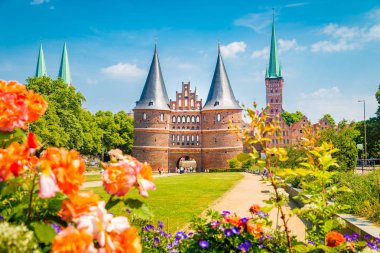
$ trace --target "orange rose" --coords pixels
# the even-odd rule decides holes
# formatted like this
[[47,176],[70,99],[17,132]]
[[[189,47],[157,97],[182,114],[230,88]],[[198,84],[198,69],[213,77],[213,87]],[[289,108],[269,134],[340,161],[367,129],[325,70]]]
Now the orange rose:
[[247,231],[257,238],[263,235],[264,231],[263,225],[259,223],[255,223],[251,220],[247,222]]
[[261,207],[259,205],[255,204],[253,204],[250,208],[249,210],[250,212],[255,214],[259,212],[261,209]]
[[67,195],[73,194],[78,192],[80,187],[85,179],[84,175],[85,169],[85,165],[78,152],[74,150],[68,151],[62,148],[50,147],[43,152],[40,159],[41,163],[41,170],[50,170],[54,173],[58,186],[63,193]]
[[136,182],[136,177],[133,170],[126,167],[122,165],[116,164],[110,164],[102,174],[102,179],[104,188],[107,193],[118,196],[124,196],[129,190]]
[[135,227],[131,227],[118,234],[114,233],[111,235],[113,244],[115,245],[116,250],[112,252],[119,253],[138,253],[142,252],[142,247],[140,242],[140,238],[138,235]]
[[0,181],[5,181],[9,179],[12,175],[17,176],[24,171],[25,165],[28,161],[29,157],[30,157],[29,150],[24,144],[20,144],[16,142],[14,142],[5,149],[0,149]]
[[326,243],[328,247],[335,247],[339,245],[344,242],[345,242],[345,239],[343,235],[338,232],[332,231],[326,235]]
[[97,206],[100,199],[100,197],[92,191],[88,192],[80,192],[77,194],[70,195],[68,199],[63,201],[62,204],[62,208],[59,213],[59,214],[62,218],[62,220],[69,221],[73,219],[77,218],[82,215],[87,213],[92,206]]
[[47,104],[47,103],[41,95],[37,94],[32,91],[29,91],[27,95],[27,97],[28,103],[27,101],[28,109],[28,118],[27,122],[32,122],[36,120],[45,113],[46,110],[48,105]]
[[227,222],[232,224],[237,227],[241,226],[242,224],[241,220],[240,222],[240,217],[235,214],[236,215],[231,215],[229,214],[225,216],[224,219]]
[[92,236],[87,233],[88,232],[78,230],[71,226],[63,230],[57,235],[55,236],[51,250],[52,253],[67,253],[80,252],[87,253],[91,251],[94,247],[92,240],[93,240]]

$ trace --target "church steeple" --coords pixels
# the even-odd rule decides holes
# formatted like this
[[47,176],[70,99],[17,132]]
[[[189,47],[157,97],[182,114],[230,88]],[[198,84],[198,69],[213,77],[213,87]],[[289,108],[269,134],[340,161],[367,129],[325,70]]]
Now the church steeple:
[[40,46],[38,58],[37,63],[36,71],[35,76],[38,77],[47,76],[46,66],[45,64],[44,55],[43,51],[42,44]]
[[265,78],[278,78],[282,77],[281,74],[279,60],[278,55],[276,38],[275,27],[275,21],[274,12],[273,14],[272,33],[271,40],[270,55],[268,71],[268,77]]
[[241,109],[239,104],[235,97],[229,81],[229,79],[222,58],[220,49],[220,45],[218,43],[218,56],[213,78],[206,102],[202,110],[228,109]]
[[141,96],[134,109],[149,109],[166,110],[170,110],[168,97],[164,81],[162,74],[158,56],[157,48],[155,44],[154,55],[151,64],[149,72],[144,86]]
[[58,77],[62,79],[67,84],[71,85],[72,83],[70,70],[68,56],[66,43],[65,41],[62,53],[61,61],[60,66]]

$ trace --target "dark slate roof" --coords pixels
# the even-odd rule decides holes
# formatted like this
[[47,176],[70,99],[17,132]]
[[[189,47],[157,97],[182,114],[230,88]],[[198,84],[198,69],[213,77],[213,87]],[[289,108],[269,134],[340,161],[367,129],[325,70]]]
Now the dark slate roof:
[[160,66],[157,51],[155,47],[154,54],[148,75],[140,98],[136,103],[135,109],[149,109],[166,110],[170,110],[168,97]]
[[218,52],[218,56],[215,70],[213,78],[211,85],[206,102],[202,110],[207,110],[230,109],[242,109],[239,104],[239,103],[235,98],[233,91],[230,85],[229,79],[226,71],[224,65],[221,54],[219,48]]

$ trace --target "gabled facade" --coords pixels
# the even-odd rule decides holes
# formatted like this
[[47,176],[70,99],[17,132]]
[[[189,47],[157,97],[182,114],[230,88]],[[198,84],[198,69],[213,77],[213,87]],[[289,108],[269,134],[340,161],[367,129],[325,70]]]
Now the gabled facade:
[[227,160],[232,158],[243,151],[242,143],[230,127],[229,121],[236,125],[242,123],[242,109],[234,96],[219,49],[215,71],[206,102],[204,106],[198,96],[196,90],[192,90],[190,82],[186,83],[182,82],[181,90],[176,92],[175,100],[168,100],[166,89],[158,58],[157,48],[155,50],[149,73],[140,98],[133,110],[134,116],[134,142],[133,155],[139,160],[149,162],[154,170],[173,171],[179,167],[179,160],[195,160],[199,171],[212,168],[228,168]]

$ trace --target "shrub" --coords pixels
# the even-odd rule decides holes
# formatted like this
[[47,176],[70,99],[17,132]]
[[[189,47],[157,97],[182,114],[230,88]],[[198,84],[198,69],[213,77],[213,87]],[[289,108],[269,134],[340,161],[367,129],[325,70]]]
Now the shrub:
[[344,192],[335,196],[333,200],[339,204],[349,205],[348,213],[360,216],[365,217],[379,224],[380,224],[380,171],[376,171],[363,175],[359,175],[352,172],[338,173],[334,178],[334,182],[339,186],[345,186],[352,190],[349,192]]
[[0,222],[0,252],[8,253],[29,252],[39,252],[38,245],[34,238],[33,232],[28,230],[26,226],[22,224],[20,225],[12,225],[7,222],[3,221],[4,222]]
[[208,172],[211,173],[227,172],[244,172],[247,170],[242,168],[238,168],[236,169],[209,169]]
[[240,166],[240,162],[236,159],[238,158],[233,158],[229,160],[228,159],[229,168],[234,169],[239,168]]

